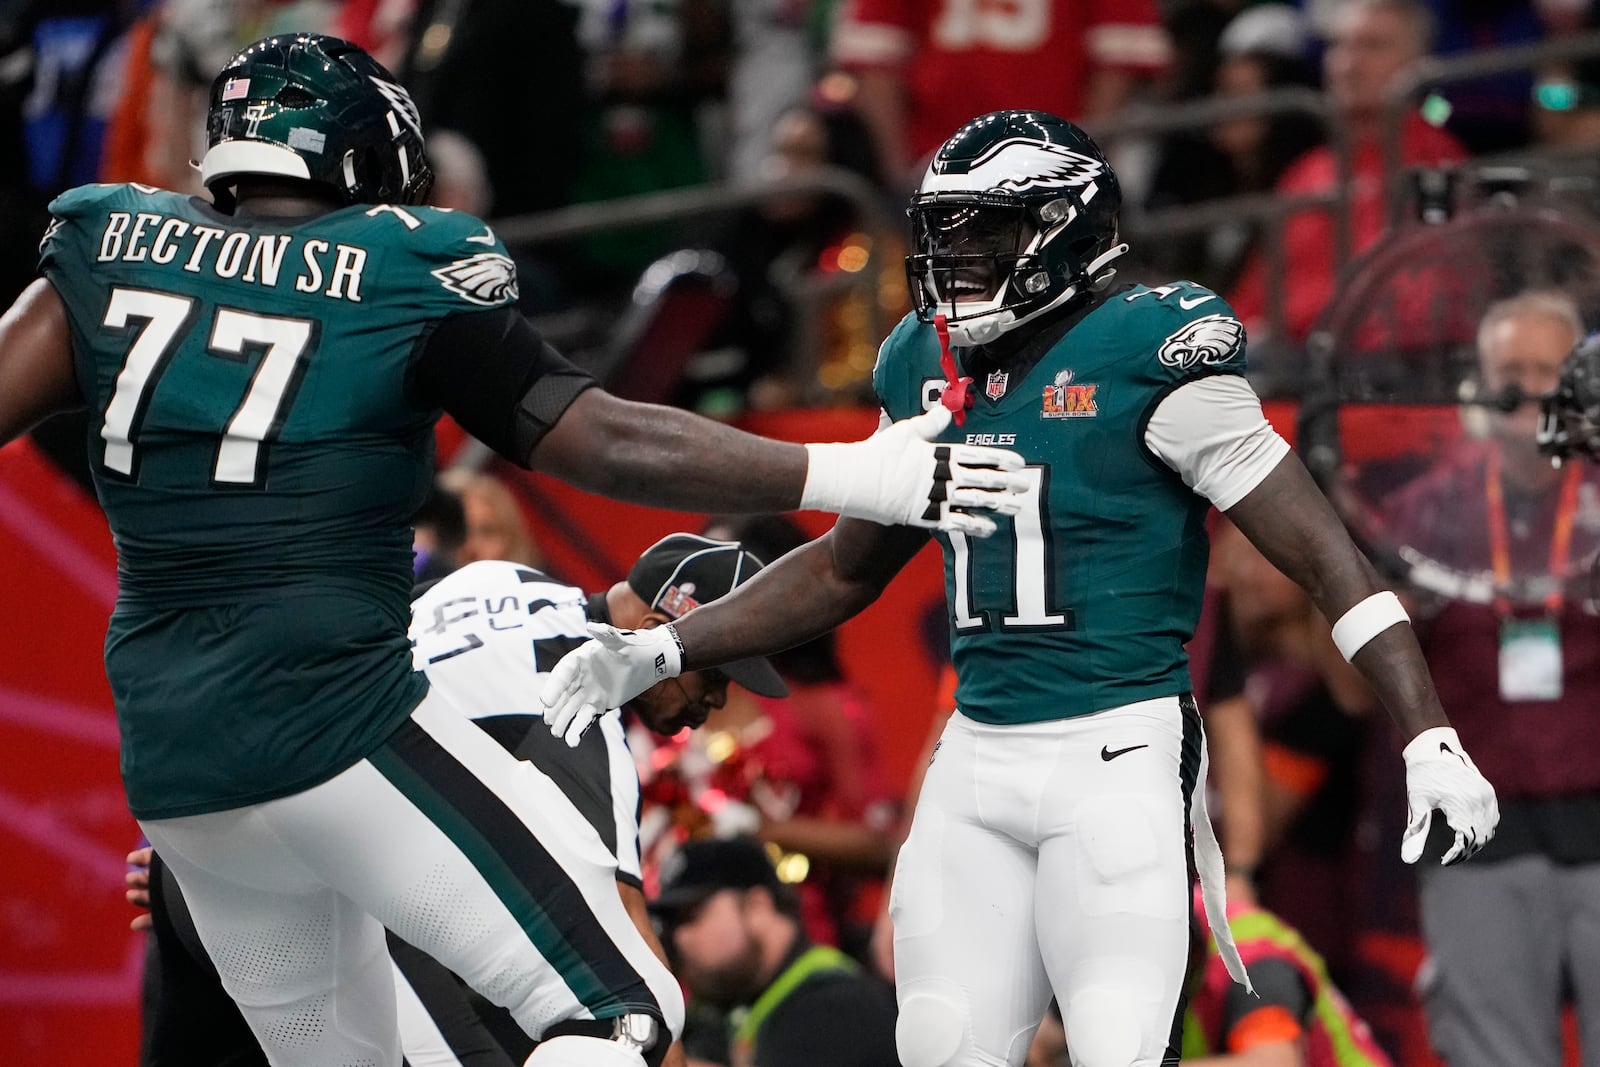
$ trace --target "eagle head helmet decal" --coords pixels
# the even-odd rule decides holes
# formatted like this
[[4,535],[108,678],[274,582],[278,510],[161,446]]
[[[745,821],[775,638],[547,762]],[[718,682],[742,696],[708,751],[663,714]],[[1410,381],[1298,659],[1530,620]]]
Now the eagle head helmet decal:
[[1126,251],[1116,232],[1121,196],[1116,176],[1096,143],[1078,126],[1042,111],[1001,111],[982,116],[963,126],[937,151],[909,207],[914,239],[906,267],[918,318],[927,324],[944,315],[951,342],[961,346],[984,344],[1110,280],[1112,261]]
[[1062,145],[1021,136],[999,141],[975,160],[942,160],[936,157],[931,166],[933,174],[959,176],[965,184],[973,187],[1020,192],[1034,190],[1075,188],[1088,185],[1107,172],[1106,162]]

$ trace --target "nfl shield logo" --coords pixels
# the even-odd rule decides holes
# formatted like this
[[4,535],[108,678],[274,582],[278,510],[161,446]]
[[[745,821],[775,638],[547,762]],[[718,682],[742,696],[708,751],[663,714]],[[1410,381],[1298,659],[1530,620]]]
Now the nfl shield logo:
[[985,394],[989,400],[999,400],[1005,393],[1008,386],[1008,373],[1003,371],[995,371],[990,373],[986,379]]

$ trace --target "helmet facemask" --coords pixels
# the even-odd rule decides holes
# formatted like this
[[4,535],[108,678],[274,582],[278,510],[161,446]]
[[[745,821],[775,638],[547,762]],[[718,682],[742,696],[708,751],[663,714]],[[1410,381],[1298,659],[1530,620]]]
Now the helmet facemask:
[[1065,232],[1076,213],[1066,199],[1050,200],[1039,208],[1002,196],[932,194],[915,197],[911,209],[913,251],[907,258],[908,283],[920,321],[931,322],[936,315],[944,315],[954,343],[965,346],[990,343],[1004,333],[1068,302],[1089,284],[1109,278],[1108,263],[1127,248],[1119,244],[1086,263],[1081,253],[1093,255],[1095,248],[1070,248],[1071,235]]
[[1009,111],[980,116],[958,130],[935,155],[910,206],[913,243],[907,261],[908,280],[918,319],[930,323],[942,315],[955,345],[990,344],[1006,332],[1064,306],[1081,294],[1106,285],[1113,273],[1109,264],[1127,250],[1116,234],[1121,189],[1102,152],[1082,130],[1054,116],[1034,111]]

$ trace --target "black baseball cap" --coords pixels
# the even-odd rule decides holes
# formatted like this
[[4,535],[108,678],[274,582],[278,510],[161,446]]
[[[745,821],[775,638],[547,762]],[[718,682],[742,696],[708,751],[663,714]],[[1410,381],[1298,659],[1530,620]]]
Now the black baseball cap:
[[704,838],[688,841],[670,855],[662,866],[659,891],[649,905],[651,911],[670,923],[720,890],[765,887],[778,898],[786,891],[763,844],[751,836]]
[[[675,620],[699,605],[722,598],[761,570],[763,563],[736,541],[720,541],[685,532],[667,536],[642,553],[627,576],[628,585],[651,609]],[[719,671],[751,692],[768,697],[782,697],[788,694],[787,685],[765,657],[753,657],[718,666]]]

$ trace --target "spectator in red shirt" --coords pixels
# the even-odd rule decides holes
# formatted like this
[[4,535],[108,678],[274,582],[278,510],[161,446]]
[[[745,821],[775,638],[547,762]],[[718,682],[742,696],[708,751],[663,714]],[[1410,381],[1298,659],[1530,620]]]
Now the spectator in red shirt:
[[1154,0],[1016,0],[1002,5],[971,0],[845,0],[834,30],[831,55],[836,64],[857,74],[861,83],[857,106],[874,129],[890,180],[913,184],[923,161],[954,130],[976,115],[1012,108],[1036,108],[1090,125],[1123,106],[1140,76],[1160,71],[1168,61],[1169,43]]
[[[1352,154],[1352,186],[1347,190],[1352,254],[1363,252],[1377,241],[1386,226],[1386,186],[1379,138],[1383,106],[1387,92],[1413,63],[1431,52],[1433,18],[1425,7],[1410,0],[1351,0],[1338,11],[1324,58],[1324,82],[1329,104],[1350,139]],[[1334,215],[1321,209],[1294,214],[1286,220],[1283,237],[1288,274],[1285,280],[1285,324],[1290,341],[1302,342],[1333,294],[1336,277]],[[1401,160],[1406,166],[1433,166],[1465,160],[1467,152],[1453,136],[1428,124],[1416,113],[1407,115],[1401,138]],[[1337,154],[1330,146],[1319,146],[1305,153],[1280,177],[1275,190],[1286,198],[1333,190],[1338,177]],[[1268,315],[1265,259],[1258,253],[1246,266],[1237,285],[1228,298],[1251,332],[1252,341],[1266,340]]]

